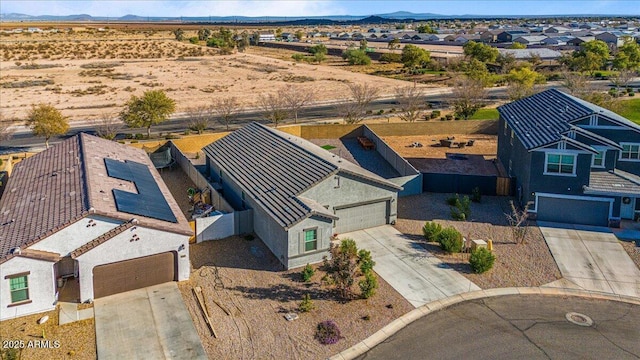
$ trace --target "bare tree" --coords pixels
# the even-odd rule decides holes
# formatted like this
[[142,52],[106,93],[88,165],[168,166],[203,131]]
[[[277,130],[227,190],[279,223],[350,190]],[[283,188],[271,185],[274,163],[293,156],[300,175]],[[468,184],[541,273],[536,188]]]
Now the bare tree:
[[349,86],[350,96],[348,100],[337,105],[337,109],[342,115],[346,123],[351,124],[358,123],[364,119],[368,106],[378,97],[380,90],[379,88],[366,84],[357,84],[351,83],[347,85]]
[[580,73],[570,71],[569,69],[563,69],[562,74],[564,79],[562,85],[568,90],[570,94],[579,97],[589,91],[589,87],[586,76]]
[[5,141],[9,140],[13,136],[13,132],[15,131],[9,128],[13,125],[13,121],[6,119],[2,113],[0,113],[0,141]]
[[289,114],[294,117],[294,123],[297,123],[299,111],[306,105],[312,102],[315,98],[315,92],[311,89],[300,86],[292,86],[288,87],[282,91],[280,95],[282,96]]
[[510,202],[511,214],[505,214],[509,223],[512,234],[513,241],[517,244],[525,243],[525,238],[528,231],[528,210],[531,203],[527,203],[522,209],[518,209],[512,199]]
[[214,115],[214,110],[213,106],[205,105],[201,105],[186,109],[186,113],[189,119],[188,124],[189,129],[193,130],[198,132],[198,134],[202,134],[211,123],[213,119]]
[[226,126],[226,130],[228,131],[230,122],[235,118],[239,110],[239,103],[236,97],[230,97],[226,98],[219,98],[214,101],[213,109],[218,116],[221,123]]
[[626,69],[621,69],[617,74],[610,76],[610,80],[612,84],[616,87],[616,90],[624,89],[627,88],[631,80],[634,78],[635,74],[633,71]]
[[455,115],[459,116],[466,120],[473,115],[476,111],[482,107],[484,98],[486,97],[486,92],[480,80],[476,80],[466,77],[457,80],[453,88],[451,104],[453,106]]
[[288,115],[286,102],[284,101],[284,97],[277,94],[269,93],[271,94],[261,94],[258,99],[258,107],[262,110],[264,117],[274,123],[276,128],[279,122],[283,121]]
[[116,115],[104,112],[100,115],[98,119],[95,120],[95,127],[97,136],[106,139],[111,140],[115,139],[118,132],[124,125],[120,119]]
[[409,122],[414,122],[419,119],[425,106],[425,103],[421,89],[417,88],[415,82],[413,86],[400,87],[396,88],[395,97],[397,103],[402,111],[398,115],[401,120]]

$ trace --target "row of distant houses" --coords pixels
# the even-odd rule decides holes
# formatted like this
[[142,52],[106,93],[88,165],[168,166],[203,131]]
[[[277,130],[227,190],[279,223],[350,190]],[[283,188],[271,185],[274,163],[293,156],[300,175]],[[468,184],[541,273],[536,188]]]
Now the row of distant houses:
[[601,40],[613,47],[621,46],[627,38],[634,38],[640,42],[640,32],[606,31],[579,31],[558,33],[554,32],[548,33],[532,33],[525,29],[506,30],[500,29],[498,30],[488,30],[481,33],[469,34],[465,33],[445,34],[427,34],[410,31],[393,33],[389,32],[333,32],[328,35],[331,39],[354,40],[390,41],[397,39],[401,41],[424,42],[440,42],[459,43],[463,44],[470,41],[489,43],[520,43],[525,45],[560,46],[570,45],[577,46],[585,42],[596,40]]

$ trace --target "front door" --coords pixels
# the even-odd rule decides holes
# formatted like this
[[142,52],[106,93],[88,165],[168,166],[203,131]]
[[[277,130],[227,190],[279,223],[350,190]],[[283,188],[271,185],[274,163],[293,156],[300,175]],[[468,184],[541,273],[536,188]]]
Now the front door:
[[634,219],[635,205],[636,198],[630,197],[622,197],[621,206],[620,217],[623,219]]

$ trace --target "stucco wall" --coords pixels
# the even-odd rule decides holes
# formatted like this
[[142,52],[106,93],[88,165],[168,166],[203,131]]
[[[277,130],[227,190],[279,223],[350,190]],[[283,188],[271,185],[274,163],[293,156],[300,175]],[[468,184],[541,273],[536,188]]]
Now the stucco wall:
[[[332,226],[333,222],[331,220],[318,217],[310,217],[291,227],[288,232],[288,258],[287,267],[290,269],[306,265],[308,263],[316,263],[322,261],[323,257],[329,255],[328,250],[330,246],[330,238],[332,234]],[[304,248],[304,230],[317,228],[317,250],[305,253]]]
[[197,243],[204,241],[222,239],[231,236],[235,234],[234,213],[225,213],[227,214],[222,214],[195,219],[196,227],[196,239]]
[[[52,310],[55,306],[55,288],[54,263],[50,262],[19,257],[15,257],[0,265],[0,320],[3,320],[30,314]],[[11,303],[10,284],[10,280],[5,278],[5,276],[23,272],[31,272],[28,276],[28,285],[29,299],[33,301],[29,304],[7,307]]]
[[66,256],[72,251],[118,226],[122,222],[120,221],[98,216],[90,216],[84,218],[29,247],[31,249],[39,250],[58,253],[62,256]]
[[[190,272],[189,249],[188,236],[170,233],[138,226],[134,226],[84,254],[76,258],[78,262],[80,281],[80,291],[81,301],[85,301],[94,297],[93,290],[93,268],[98,265],[116,262],[171,251],[176,251],[178,255],[177,263],[178,267],[178,280],[188,280]],[[130,241],[135,233],[139,236],[137,241]],[[180,245],[184,245],[184,249],[179,251]]]
[[255,234],[260,238],[278,260],[284,264],[287,264],[288,258],[288,237],[287,232],[268,215],[262,208],[255,206],[253,209],[253,226]]
[[323,205],[328,205],[328,211],[335,213],[333,208],[341,206],[391,198],[389,222],[397,220],[397,193],[393,190],[374,185],[362,179],[353,177],[353,176],[339,172],[340,181],[340,186],[336,188],[337,183],[336,176],[332,176],[301,194],[301,196],[312,199]]

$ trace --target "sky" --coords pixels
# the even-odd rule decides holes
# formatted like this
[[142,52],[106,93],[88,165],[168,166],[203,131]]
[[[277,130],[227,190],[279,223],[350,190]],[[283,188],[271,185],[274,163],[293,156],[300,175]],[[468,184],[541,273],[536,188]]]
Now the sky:
[[463,1],[436,0],[412,1],[376,0],[372,1],[306,0],[211,0],[189,1],[86,0],[64,1],[38,0],[1,0],[0,5],[0,13],[19,13],[31,15],[59,15],[88,14],[94,16],[102,16],[117,17],[129,14],[141,16],[272,16],[366,15],[381,14],[399,11],[408,11],[416,13],[432,13],[446,15],[540,15],[591,14],[640,15],[640,0],[584,0],[580,1],[568,0],[518,0],[506,1],[500,0],[478,1],[469,0]]

